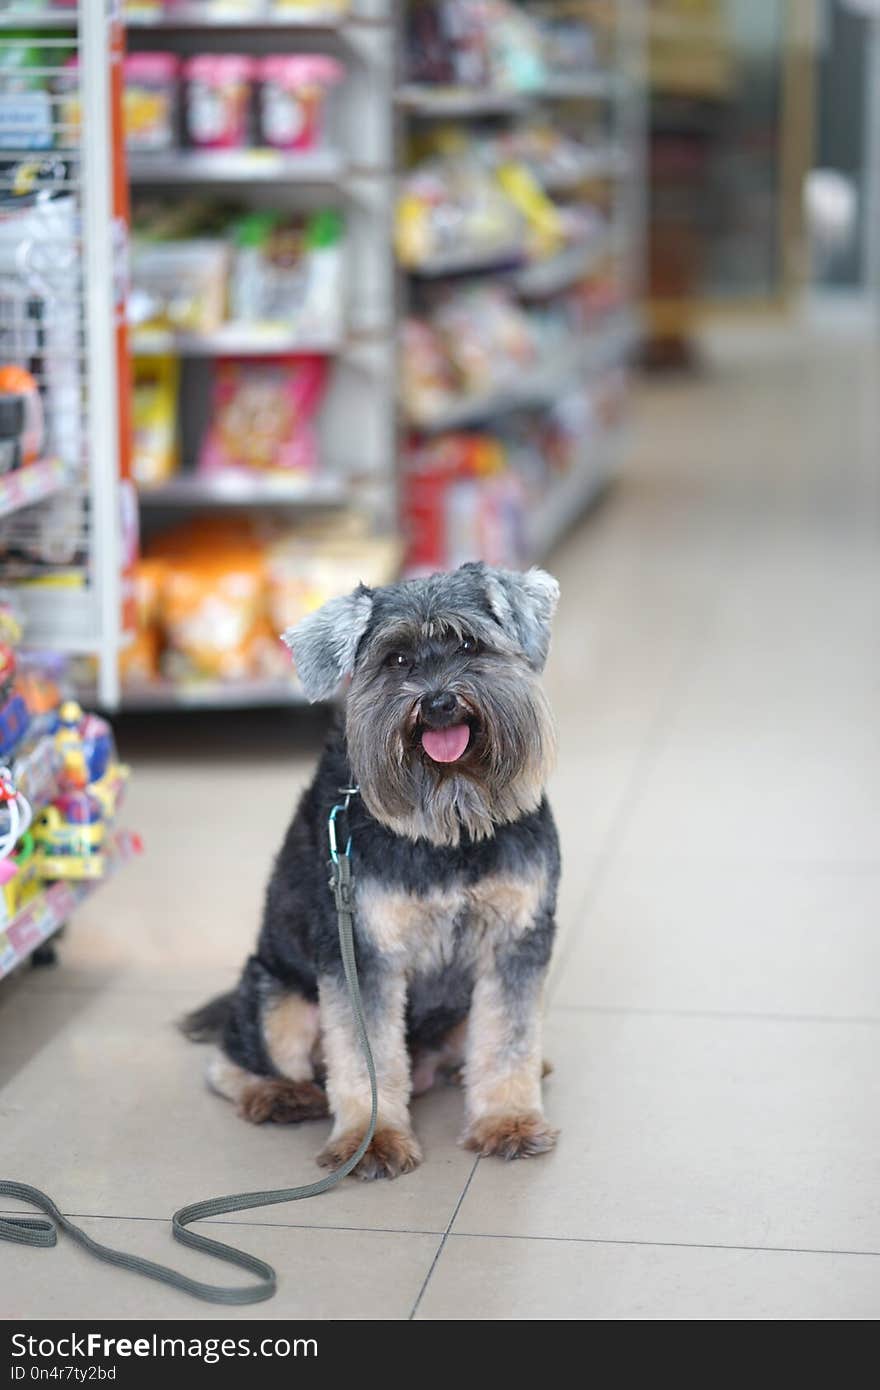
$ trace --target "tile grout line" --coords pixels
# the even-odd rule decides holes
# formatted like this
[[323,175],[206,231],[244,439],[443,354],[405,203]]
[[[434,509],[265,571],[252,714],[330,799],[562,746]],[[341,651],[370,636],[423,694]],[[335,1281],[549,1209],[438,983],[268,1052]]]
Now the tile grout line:
[[837,1256],[851,1258],[880,1258],[880,1250],[854,1250],[817,1247],[800,1247],[766,1246],[717,1242],[654,1241],[648,1240],[566,1236],[521,1235],[510,1233],[493,1233],[457,1231],[456,1238],[487,1240],[513,1240],[610,1246],[618,1247],[692,1249],[760,1253],[785,1253],[799,1255]]
[[[254,1230],[267,1229],[282,1229],[343,1232],[342,1233],[410,1234],[442,1236],[444,1232],[435,1229],[370,1227],[257,1221],[233,1221],[216,1218],[210,1218],[196,1224],[222,1225]],[[137,1221],[147,1223],[170,1225],[170,1218],[165,1216],[128,1215],[117,1213],[61,1212],[69,1220],[94,1220]],[[21,1208],[0,1208],[0,1215],[24,1215]]]
[[407,1320],[413,1321],[440,1257],[443,1251],[453,1225],[463,1202],[466,1196],[481,1157],[477,1155],[451,1216],[448,1224],[437,1249]]

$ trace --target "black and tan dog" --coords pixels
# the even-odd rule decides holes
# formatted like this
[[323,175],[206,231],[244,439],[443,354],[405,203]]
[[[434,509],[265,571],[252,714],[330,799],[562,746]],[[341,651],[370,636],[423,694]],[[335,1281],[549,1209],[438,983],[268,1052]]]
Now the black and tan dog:
[[356,1173],[362,1177],[395,1176],[414,1168],[422,1157],[409,1115],[410,1096],[430,1086],[438,1072],[462,1066],[466,1111],[465,1146],[512,1159],[550,1150],[557,1139],[542,1111],[541,994],[553,940],[559,861],[557,834],[543,788],[554,751],[553,725],[538,678],[546,659],[559,586],[541,570],[517,573],[468,564],[455,572],[354,593],[328,603],[285,635],[308,697],[325,700],[350,675],[345,712],[291,823],[269,881],[260,936],[236,990],[191,1016],[185,1026],[191,1037],[221,1043],[208,1068],[209,1083],[251,1121],[295,1122],[332,1113],[334,1127],[318,1162],[336,1168],[354,1152],[367,1127],[371,1090],[357,1040],[340,959],[335,911],[327,880],[327,815],[346,785],[360,787],[350,809],[357,963],[379,1088],[379,1128]]

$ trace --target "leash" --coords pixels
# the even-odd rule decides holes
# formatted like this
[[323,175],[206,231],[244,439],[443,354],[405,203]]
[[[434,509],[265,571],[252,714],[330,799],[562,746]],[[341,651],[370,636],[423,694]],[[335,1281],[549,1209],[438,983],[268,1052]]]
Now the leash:
[[353,935],[353,887],[350,833],[344,851],[337,844],[337,818],[345,814],[357,787],[340,788],[345,800],[332,807],[328,820],[330,855],[330,885],[336,908],[340,949],[354,1021],[371,1086],[371,1116],[369,1126],[357,1150],[340,1168],[314,1182],[295,1187],[228,1195],[200,1201],[177,1210],[172,1217],[172,1236],[181,1243],[254,1274],[259,1282],[232,1288],[205,1283],[143,1257],[116,1250],[97,1241],[62,1214],[48,1195],[27,1184],[0,1179],[0,1196],[23,1200],[44,1213],[46,1217],[0,1217],[0,1239],[33,1247],[55,1246],[59,1228],[99,1260],[166,1284],[205,1301],[229,1306],[257,1303],[273,1297],[277,1287],[276,1271],[268,1263],[238,1248],[187,1229],[194,1222],[234,1212],[310,1198],[331,1190],[352,1172],[366,1152],[375,1132],[377,1117],[377,1084],[375,1068],[367,1033],[356,965]]

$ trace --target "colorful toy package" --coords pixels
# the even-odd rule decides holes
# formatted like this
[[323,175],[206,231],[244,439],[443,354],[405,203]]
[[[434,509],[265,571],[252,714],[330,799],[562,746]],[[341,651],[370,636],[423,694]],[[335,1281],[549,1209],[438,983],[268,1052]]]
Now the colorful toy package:
[[254,473],[307,477],[317,472],[318,454],[313,422],[325,388],[327,363],[318,355],[258,359],[221,359],[216,362],[210,425],[200,449],[198,467],[201,474],[252,477]]

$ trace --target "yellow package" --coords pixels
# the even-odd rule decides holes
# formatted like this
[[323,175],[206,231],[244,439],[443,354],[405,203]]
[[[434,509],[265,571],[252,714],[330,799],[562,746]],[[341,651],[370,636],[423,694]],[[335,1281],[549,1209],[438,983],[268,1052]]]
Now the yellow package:
[[133,448],[132,469],[136,485],[143,487],[155,486],[165,481],[175,473],[179,465],[179,455],[177,431],[177,409],[179,382],[179,361],[175,356],[168,354],[136,358],[134,364],[133,423]]

